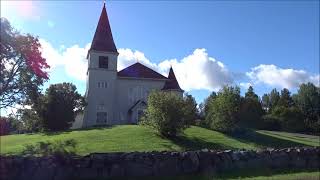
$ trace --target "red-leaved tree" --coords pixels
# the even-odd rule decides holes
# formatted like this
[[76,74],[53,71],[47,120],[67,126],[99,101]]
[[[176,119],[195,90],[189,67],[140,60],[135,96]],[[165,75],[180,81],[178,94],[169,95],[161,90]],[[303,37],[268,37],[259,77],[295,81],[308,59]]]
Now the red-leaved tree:
[[28,34],[22,34],[14,29],[6,18],[1,18],[1,27],[0,56],[0,70],[1,74],[0,83],[0,108],[12,107],[16,104],[24,104],[29,102],[33,102],[38,98],[41,86],[48,78],[48,74],[46,71],[50,66],[46,63],[46,59],[41,56],[41,45],[39,42],[38,38]]

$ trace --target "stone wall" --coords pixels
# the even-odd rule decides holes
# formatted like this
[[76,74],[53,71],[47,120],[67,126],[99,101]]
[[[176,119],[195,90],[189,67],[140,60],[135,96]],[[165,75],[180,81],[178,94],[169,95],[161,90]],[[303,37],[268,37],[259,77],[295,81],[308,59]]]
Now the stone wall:
[[234,151],[230,150],[220,151],[202,150],[198,151],[176,152],[142,152],[120,153],[95,153],[81,157],[77,156],[63,157],[59,156],[41,157],[2,156],[0,163],[0,179],[37,179],[41,180],[48,179],[54,180],[75,179],[85,179],[111,177],[126,176],[170,176],[186,174],[193,174],[207,172],[220,172],[238,169],[265,168],[278,169],[284,168],[319,169],[320,158],[319,160],[320,147],[316,148],[300,148],[278,149],[258,151]]

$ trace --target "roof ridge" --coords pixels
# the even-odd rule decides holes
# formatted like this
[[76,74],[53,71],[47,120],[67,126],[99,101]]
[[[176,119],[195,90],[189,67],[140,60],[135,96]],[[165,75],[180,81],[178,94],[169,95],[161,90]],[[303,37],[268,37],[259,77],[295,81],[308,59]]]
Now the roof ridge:
[[137,62],[131,65],[126,68],[125,68],[118,72],[118,76],[123,77],[143,78],[160,79],[167,79],[167,77],[166,77],[149,67],[139,62]]

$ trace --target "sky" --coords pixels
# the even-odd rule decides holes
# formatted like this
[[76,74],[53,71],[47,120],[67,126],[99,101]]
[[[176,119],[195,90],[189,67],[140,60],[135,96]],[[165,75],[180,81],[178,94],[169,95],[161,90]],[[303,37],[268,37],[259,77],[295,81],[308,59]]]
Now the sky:
[[[201,103],[212,91],[216,91],[225,85],[237,85],[241,87],[242,95],[251,84],[259,96],[269,92],[274,88],[280,89],[287,88],[295,94],[300,83],[312,82],[319,87],[319,1],[247,1],[231,1],[108,1],[106,7],[115,43],[119,51],[118,64],[118,71],[138,61],[166,76],[171,65],[172,66],[180,85],[185,91],[194,96],[197,102]],[[73,82],[82,95],[85,91],[87,62],[86,55],[93,37],[104,1],[9,1],[3,0],[1,4],[1,17],[6,17],[16,29],[23,33],[29,33],[39,37],[42,48],[42,54],[50,66],[50,80],[43,86],[44,90],[51,84],[63,82]]]

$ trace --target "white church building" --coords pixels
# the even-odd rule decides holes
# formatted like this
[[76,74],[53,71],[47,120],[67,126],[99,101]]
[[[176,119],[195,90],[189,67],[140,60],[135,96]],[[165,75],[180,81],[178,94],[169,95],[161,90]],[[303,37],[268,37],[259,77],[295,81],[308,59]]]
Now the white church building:
[[137,123],[140,116],[142,115],[147,103],[147,97],[152,90],[161,90],[175,93],[182,97],[183,91],[180,87],[176,79],[173,69],[170,68],[168,78],[155,71],[145,66],[138,62],[120,71],[117,71],[117,64],[118,54],[113,38],[109,22],[105,5],[104,5],[102,10],[92,43],[87,55],[88,63],[86,89],[85,96],[87,103],[83,117],[78,116],[73,124],[73,128],[87,127],[101,125],[135,124]]

